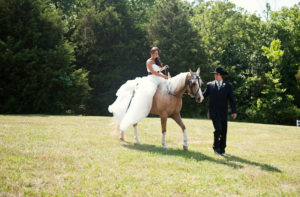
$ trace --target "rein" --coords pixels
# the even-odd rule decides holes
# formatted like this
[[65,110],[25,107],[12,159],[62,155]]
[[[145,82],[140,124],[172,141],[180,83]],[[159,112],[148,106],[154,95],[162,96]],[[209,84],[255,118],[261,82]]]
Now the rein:
[[168,94],[175,97],[179,98],[183,98],[183,96],[181,97],[172,93],[169,89],[168,87]]
[[[190,88],[189,94],[192,94],[195,98],[197,93],[198,95],[198,93],[200,89],[200,76],[196,75],[194,75],[193,78],[192,78],[188,80],[189,84],[188,83],[189,87],[189,90]],[[191,79],[192,80],[193,79],[197,79],[198,83],[198,88],[196,92],[194,94],[192,87]]]
[[[189,96],[190,94],[193,95],[195,98],[198,93],[200,89],[200,80],[201,80],[200,76],[196,75],[194,75],[193,78],[192,78],[187,81],[188,83],[188,87],[190,88],[187,88]],[[196,92],[194,93],[192,89],[192,79],[197,79],[198,83],[198,88]],[[188,93],[183,93],[183,95],[181,97],[172,93],[169,89],[168,87],[168,94],[175,97],[180,98],[184,98],[182,97]]]

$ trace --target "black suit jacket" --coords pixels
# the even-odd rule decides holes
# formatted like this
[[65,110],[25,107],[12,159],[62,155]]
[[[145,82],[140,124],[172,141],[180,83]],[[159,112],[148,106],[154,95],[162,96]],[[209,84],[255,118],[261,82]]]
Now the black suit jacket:
[[233,94],[233,89],[231,84],[225,81],[223,81],[223,83],[219,91],[217,86],[216,81],[212,81],[208,83],[206,89],[203,94],[204,94],[204,98],[205,97],[209,96],[209,117],[212,119],[216,117],[216,116],[224,120],[224,119],[227,120],[228,108],[228,103],[229,101],[231,107],[232,113],[236,113],[236,106]]

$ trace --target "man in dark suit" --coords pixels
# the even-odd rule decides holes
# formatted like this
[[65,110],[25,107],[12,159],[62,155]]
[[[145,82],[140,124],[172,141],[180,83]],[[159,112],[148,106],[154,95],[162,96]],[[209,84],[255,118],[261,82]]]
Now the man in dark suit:
[[233,91],[232,85],[230,83],[223,81],[223,77],[228,74],[223,68],[219,67],[210,73],[214,73],[215,80],[208,83],[206,89],[203,94],[205,97],[209,96],[209,116],[213,123],[214,129],[215,129],[214,134],[214,141],[213,148],[216,154],[223,155],[225,156],[226,141],[227,131],[227,122],[228,106],[228,102],[230,103],[232,114],[234,120],[237,116],[236,109],[236,105],[234,100]]

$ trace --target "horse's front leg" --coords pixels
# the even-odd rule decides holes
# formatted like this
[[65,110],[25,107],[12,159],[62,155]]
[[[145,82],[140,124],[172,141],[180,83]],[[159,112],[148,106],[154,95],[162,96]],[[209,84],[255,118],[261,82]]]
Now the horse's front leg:
[[160,116],[161,120],[162,132],[162,144],[163,148],[167,149],[168,148],[165,141],[166,131],[167,116]]
[[184,150],[188,150],[188,140],[186,132],[186,128],[183,122],[182,121],[180,114],[178,113],[179,114],[174,114],[172,117],[175,121],[181,128],[183,132],[183,148]]
[[134,129],[134,134],[136,142],[136,143],[140,144],[137,131],[137,123],[133,125]]

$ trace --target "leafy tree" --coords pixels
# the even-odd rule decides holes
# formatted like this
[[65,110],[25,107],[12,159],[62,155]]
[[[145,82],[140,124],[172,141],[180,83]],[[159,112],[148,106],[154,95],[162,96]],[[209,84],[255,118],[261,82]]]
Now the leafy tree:
[[[170,70],[171,75],[175,75],[181,72],[186,72],[190,69],[196,71],[197,67],[201,67],[201,73],[207,73],[208,71],[206,64],[206,57],[202,48],[200,40],[196,30],[194,28],[190,22],[191,14],[192,10],[190,5],[178,0],[157,0],[155,3],[148,27],[148,37],[153,46],[158,46],[160,50],[160,56],[162,61],[166,64],[170,66]],[[182,115],[192,117],[197,116],[201,113],[205,113],[200,105],[188,98],[183,98],[183,104]]]
[[266,10],[263,11],[265,15],[266,20],[268,21],[269,20],[269,16],[272,10],[271,9],[270,3],[266,3]]
[[[299,67],[297,74],[296,73],[295,77],[297,81],[296,89],[299,93],[300,91],[300,69]],[[296,94],[296,100],[298,98],[299,94]]]
[[300,92],[295,85],[297,82],[295,75],[300,67],[300,10],[300,3],[299,3],[290,8],[283,8],[278,12],[272,12],[271,16],[270,25],[270,29],[273,33],[273,38],[282,40],[282,47],[284,51],[283,59],[281,63],[278,68],[282,76],[281,82],[283,83],[283,86],[287,88],[287,93],[293,95],[295,98],[294,103],[300,108]]
[[145,40],[145,36],[141,30],[133,23],[134,19],[128,7],[128,1],[124,0],[108,1],[90,1],[88,8],[82,11],[78,25],[74,35],[74,41],[76,44],[76,54],[77,66],[87,69],[90,73],[89,78],[89,84],[93,89],[88,104],[88,114],[100,115],[108,114],[107,106],[112,103],[115,98],[115,94],[120,85],[129,79],[145,74],[145,52],[149,50],[148,47],[144,46]]
[[[233,82],[238,107],[239,119],[250,121],[289,124],[294,124],[294,118],[300,118],[300,43],[300,15],[299,3],[290,8],[282,8],[279,12],[272,11],[270,5],[266,5],[267,22],[248,12],[227,1],[208,1],[198,0],[191,4],[181,0],[74,0],[21,0],[0,1],[0,113],[82,113],[94,115],[108,115],[107,106],[113,102],[117,90],[126,80],[146,75],[145,62],[149,55],[149,49],[155,45],[159,47],[162,61],[170,66],[172,76],[201,66],[201,75],[204,82],[213,80],[213,76],[208,71],[220,65],[229,71],[228,81]],[[196,104],[188,98],[184,98],[183,116],[197,117],[206,115],[206,105]]]
[[56,9],[46,4],[39,0],[12,0],[10,1],[0,0],[0,83],[0,96],[1,102],[0,109],[0,113],[65,113],[67,110],[73,112],[80,112],[84,107],[84,102],[88,94],[89,87],[87,81],[87,72],[81,69],[75,71],[74,60],[73,47],[63,36],[66,30],[66,24],[62,20]]
[[68,29],[65,33],[67,39],[70,39],[76,28],[77,23],[79,14],[81,9],[83,9],[87,7],[87,1],[83,0],[47,0],[49,1],[48,5],[51,6],[53,6],[54,5],[56,9],[61,11],[61,14],[62,18],[66,23]]
[[178,0],[160,0],[155,2],[153,16],[151,17],[149,27],[149,38],[153,45],[155,45],[159,47],[161,51],[160,55],[163,62],[170,65],[170,70],[172,75],[178,74],[178,73],[186,71],[190,68],[194,70],[200,65],[204,68],[206,60],[203,50],[199,47],[200,43],[199,37],[197,33],[190,22],[189,9],[190,9],[189,4],[185,4]]
[[265,122],[282,123],[289,121],[290,122],[294,122],[293,118],[288,114],[292,112],[294,108],[292,102],[294,98],[290,95],[286,94],[286,89],[282,85],[280,81],[281,77],[278,67],[281,64],[284,51],[280,49],[281,45],[281,40],[275,40],[271,42],[270,48],[263,46],[262,49],[264,51],[263,55],[269,60],[269,71],[264,74],[260,80],[264,81],[260,97],[258,97],[256,104],[257,116],[263,119]]
[[[245,87],[242,88],[248,75],[250,76],[258,72],[257,69],[261,65],[258,53],[260,49],[257,45],[262,39],[258,36],[262,30],[260,19],[254,15],[249,16],[241,9],[235,7],[235,5],[229,2],[211,1],[199,4],[194,10],[194,15],[192,19],[193,24],[197,29],[204,45],[200,46],[204,48],[207,55],[210,70],[214,70],[215,67],[222,66],[231,73],[225,79],[233,83],[235,93],[239,99],[237,99],[237,103],[239,110],[243,111],[243,106],[248,106],[249,100],[249,92],[245,92]],[[204,75],[206,81],[213,80],[213,75],[206,76]],[[242,113],[238,116],[244,118]]]
[[144,29],[146,29],[146,27],[150,19],[152,18],[153,14],[153,8],[155,1],[156,0],[129,0],[129,8],[134,17],[135,23],[140,26]]

